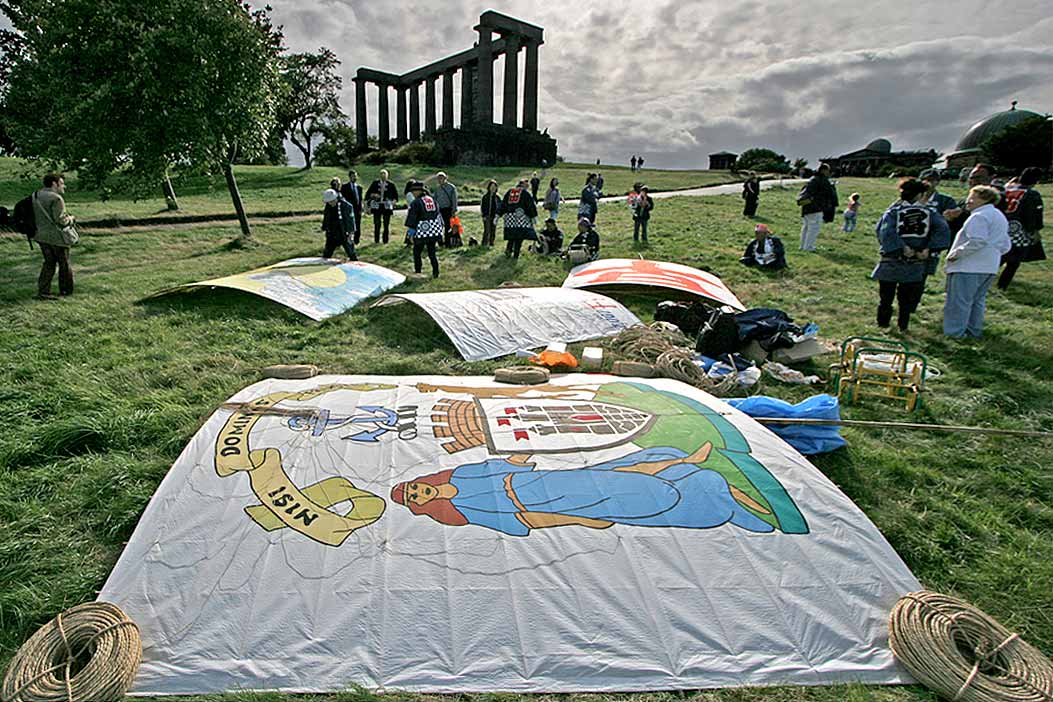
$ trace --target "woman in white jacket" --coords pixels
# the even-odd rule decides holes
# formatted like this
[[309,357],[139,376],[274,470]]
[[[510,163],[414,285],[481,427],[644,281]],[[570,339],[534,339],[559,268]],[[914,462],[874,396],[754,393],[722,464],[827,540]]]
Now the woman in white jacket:
[[990,186],[979,185],[970,190],[965,205],[970,214],[948,252],[945,269],[947,277],[943,327],[945,335],[957,338],[968,336],[979,338],[982,334],[987,292],[999,269],[1001,258],[1011,247],[1006,216],[994,206],[1000,199],[1000,191]]

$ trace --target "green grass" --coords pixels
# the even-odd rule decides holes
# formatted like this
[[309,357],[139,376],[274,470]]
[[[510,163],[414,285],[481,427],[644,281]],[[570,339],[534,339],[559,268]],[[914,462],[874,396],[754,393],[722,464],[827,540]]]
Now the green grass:
[[[206,417],[236,391],[258,379],[258,368],[274,363],[311,362],[333,373],[417,374],[487,374],[503,363],[462,361],[440,330],[415,308],[359,309],[319,324],[253,296],[220,290],[139,303],[143,297],[163,287],[238,272],[298,255],[318,255],[322,242],[316,221],[257,224],[258,246],[239,251],[228,246],[237,229],[231,226],[103,231],[87,235],[73,253],[78,293],[67,301],[33,301],[40,256],[15,235],[0,235],[0,296],[6,325],[0,340],[0,582],[0,668],[35,628],[65,608],[95,597],[161,478]],[[994,437],[845,429],[849,447],[813,461],[867,513],[926,586],[963,597],[984,609],[1048,653],[1053,651],[1053,471],[1049,470],[1053,443]],[[720,275],[748,306],[778,306],[799,321],[818,321],[825,339],[879,334],[872,320],[878,292],[867,276],[876,258],[873,225],[894,194],[892,180],[844,180],[838,190],[863,193],[860,229],[852,236],[824,227],[817,254],[797,253],[798,219],[793,190],[763,192],[759,214],[788,244],[790,270],[768,276],[736,262],[754,224],[742,218],[738,196],[658,200],[648,250],[633,247],[628,209],[619,204],[602,205],[599,218],[605,256],[646,255],[705,267]],[[1053,431],[1053,348],[1051,334],[1052,264],[1024,264],[1011,290],[990,296],[985,339],[969,343],[948,341],[940,334],[942,276],[931,280],[908,340],[943,371],[917,416],[878,406],[846,407],[846,416],[865,419],[905,419]],[[493,250],[441,251],[442,278],[408,283],[403,290],[430,291],[492,287],[510,279],[533,285],[559,285],[567,272],[559,262],[525,257],[516,265]],[[574,699],[770,701],[935,700],[918,687],[876,688],[853,686],[580,697]],[[409,254],[402,246],[362,246],[361,258],[403,271],[410,270]],[[759,392],[798,401],[813,391],[763,380]],[[633,297],[628,306],[650,320],[654,301]],[[482,236],[478,216],[466,216],[467,236]],[[370,693],[350,692],[333,700],[374,700]],[[72,200],[74,213],[106,204]],[[472,701],[518,699],[508,695],[475,695]],[[281,695],[251,695],[249,699],[284,700]],[[394,699],[437,699],[402,694]],[[811,369],[824,372],[827,357]]]
[[[222,176],[214,183],[203,177],[191,178],[175,185],[181,209],[175,213],[169,213],[159,188],[150,198],[140,199],[118,193],[103,201],[98,192],[84,189],[73,172],[67,175],[66,200],[70,210],[82,221],[116,218],[121,219],[192,215],[233,215],[234,209]],[[321,166],[308,170],[291,167],[261,166],[239,166],[234,169],[247,213],[321,211],[321,194],[333,176],[346,181],[346,169]],[[633,174],[628,167],[600,166],[562,163],[547,171],[538,197],[547,190],[548,178],[559,177],[564,198],[578,197],[587,173],[598,170],[604,175],[606,194],[627,193],[638,179],[656,190],[669,190],[737,181],[738,177],[726,171],[661,171],[648,169]],[[501,194],[521,177],[530,177],[532,169],[513,167],[426,167],[391,164],[386,166],[400,191],[407,179],[432,177],[438,170],[445,170],[459,189],[459,197],[466,201],[478,201],[489,178],[499,181]],[[39,177],[25,175],[26,168],[19,160],[0,157],[0,204],[9,207],[39,187]],[[363,189],[377,177],[382,166],[356,166]]]

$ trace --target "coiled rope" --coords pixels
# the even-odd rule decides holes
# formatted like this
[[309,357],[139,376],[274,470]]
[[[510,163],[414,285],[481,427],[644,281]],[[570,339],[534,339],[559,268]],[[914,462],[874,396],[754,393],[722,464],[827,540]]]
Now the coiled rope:
[[19,649],[11,663],[0,690],[1,702],[115,702],[122,699],[134,681],[141,659],[142,648],[138,627],[117,605],[103,602],[92,602],[76,606],[59,615],[43,626]]
[[692,362],[694,355],[690,347],[690,340],[678,330],[662,322],[656,322],[649,326],[635,326],[625,330],[606,342],[613,354],[630,361],[647,363],[654,367],[656,375],[681,381],[716,395],[728,394],[737,387],[736,374],[732,373],[716,379],[708,377],[706,372]]
[[904,595],[893,608],[889,622],[889,643],[896,657],[916,679],[950,700],[969,702],[1036,702],[1053,700],[1053,664],[1039,651],[980,610],[954,597],[928,591],[920,591]]

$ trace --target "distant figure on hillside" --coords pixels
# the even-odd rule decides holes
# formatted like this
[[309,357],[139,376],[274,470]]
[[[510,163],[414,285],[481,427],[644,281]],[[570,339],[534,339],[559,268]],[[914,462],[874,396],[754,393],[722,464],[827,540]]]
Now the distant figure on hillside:
[[830,172],[830,166],[825,163],[821,163],[816,172],[801,191],[797,198],[797,204],[801,207],[802,225],[800,247],[802,251],[815,251],[816,244],[823,220],[826,212],[830,212],[838,206],[837,193],[829,178]]
[[630,161],[631,172],[635,172],[637,168],[637,157],[634,155],[631,156]]
[[1008,233],[1009,227],[1007,219],[996,206],[1002,196],[996,188],[989,186],[975,186],[970,189],[964,205],[970,213],[954,240],[948,252],[945,270],[947,276],[943,326],[944,334],[956,338],[970,336],[978,338],[982,335],[985,313],[987,292],[997,273],[1001,257],[1013,247]]
[[852,193],[849,197],[848,203],[843,213],[844,221],[842,231],[846,233],[851,233],[855,231],[857,225],[858,213],[860,206],[861,195],[858,193]]
[[924,204],[916,202],[927,192],[927,187],[916,178],[905,178],[898,183],[899,199],[890,206],[882,216],[876,228],[881,258],[870,276],[879,282],[879,301],[876,320],[879,327],[889,327],[891,320],[894,300],[898,302],[897,328],[904,332],[908,330],[910,317],[917,307],[923,294],[930,243],[938,227],[947,228],[944,219]]
[[548,216],[554,220],[558,219],[559,208],[561,203],[564,201],[559,190],[559,182],[558,178],[552,178],[542,206],[542,208],[548,212]]
[[1042,171],[1038,167],[1025,168],[1019,177],[1018,183],[1007,186],[1005,195],[1007,203],[1007,215],[1012,248],[1003,258],[1005,267],[997,282],[998,288],[1004,290],[1008,288],[1022,262],[1042,261],[1046,259],[1039,232],[1043,227],[1043,217],[1044,205],[1042,197],[1034,187],[1038,182]]
[[437,184],[433,196],[440,209],[440,213],[443,220],[445,230],[443,244],[447,247],[460,246],[459,235],[456,241],[451,230],[451,219],[458,209],[458,195],[456,186],[449,182],[446,172],[441,171],[436,174]]
[[597,185],[597,173],[589,173],[586,179],[585,186],[582,191],[580,196],[578,212],[579,218],[584,217],[594,224],[598,210],[598,202],[600,197],[602,197],[602,193]]
[[597,190],[602,191],[604,187],[604,179],[601,173],[597,173],[596,176],[596,183],[595,183]]
[[529,182],[531,195],[535,202],[537,201],[537,195],[540,185],[540,178],[537,171],[534,171],[531,177]]
[[640,155],[637,160],[637,171],[639,171],[643,169],[644,165],[644,158]]
[[431,266],[433,279],[439,277],[439,264],[436,252],[436,243],[445,236],[445,225],[435,199],[430,195],[422,182],[414,179],[408,186],[414,197],[408,209],[406,221],[407,235],[413,242],[414,271],[419,275],[422,271],[422,254],[426,247]]
[[496,224],[500,213],[501,197],[498,193],[498,184],[496,180],[491,179],[486,182],[486,189],[481,199],[480,208],[483,221],[483,233],[482,246],[494,246],[496,233]]
[[743,215],[749,218],[753,218],[756,214],[759,200],[760,188],[758,177],[754,174],[750,173],[743,185],[742,197],[745,201]]
[[380,243],[382,238],[384,244],[389,242],[389,226],[394,206],[398,199],[397,187],[388,178],[388,172],[385,168],[378,173],[380,177],[372,182],[366,191],[365,198],[373,217],[374,227],[374,243]]
[[779,270],[786,267],[785,253],[784,246],[780,239],[772,235],[770,228],[764,224],[757,224],[755,228],[755,237],[748,244],[740,261],[743,265],[770,270]]
[[343,185],[340,190],[341,195],[350,203],[353,209],[355,217],[355,225],[353,237],[354,244],[357,246],[360,240],[361,230],[361,223],[363,207],[363,189],[357,182],[358,176],[356,170],[348,170],[348,182]]
[[633,210],[633,221],[634,225],[633,236],[634,243],[638,241],[642,232],[642,242],[648,243],[648,227],[654,205],[654,201],[648,194],[649,190],[646,185],[641,185]]
[[38,279],[38,290],[37,299],[46,300],[53,300],[57,297],[51,293],[51,284],[57,267],[59,276],[58,285],[60,297],[73,295],[74,279],[70,263],[70,248],[78,241],[75,237],[74,219],[66,210],[63,195],[65,191],[65,183],[63,174],[48,174],[43,177],[43,188],[35,192],[32,197],[34,215],[36,226],[35,240],[39,247],[43,258],[42,266]]
[[330,184],[330,188],[324,191],[322,197],[324,204],[323,218],[321,228],[325,235],[325,243],[323,253],[323,258],[331,258],[337,247],[342,247],[349,261],[358,261],[353,243],[354,231],[354,214],[352,205],[339,193],[340,184],[338,179],[333,179]]
[[504,238],[507,242],[505,256],[518,259],[524,239],[536,240],[537,236],[534,227],[533,221],[537,216],[537,207],[528,190],[528,181],[524,178],[519,181],[517,185],[507,191],[500,206],[500,211],[504,216]]

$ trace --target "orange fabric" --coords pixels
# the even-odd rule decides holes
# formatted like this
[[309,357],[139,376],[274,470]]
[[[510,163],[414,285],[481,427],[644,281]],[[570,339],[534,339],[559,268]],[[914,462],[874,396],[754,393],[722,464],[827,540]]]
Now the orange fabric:
[[551,368],[562,366],[572,369],[578,367],[578,362],[575,356],[567,352],[556,352],[545,350],[529,360],[532,364],[545,366]]

